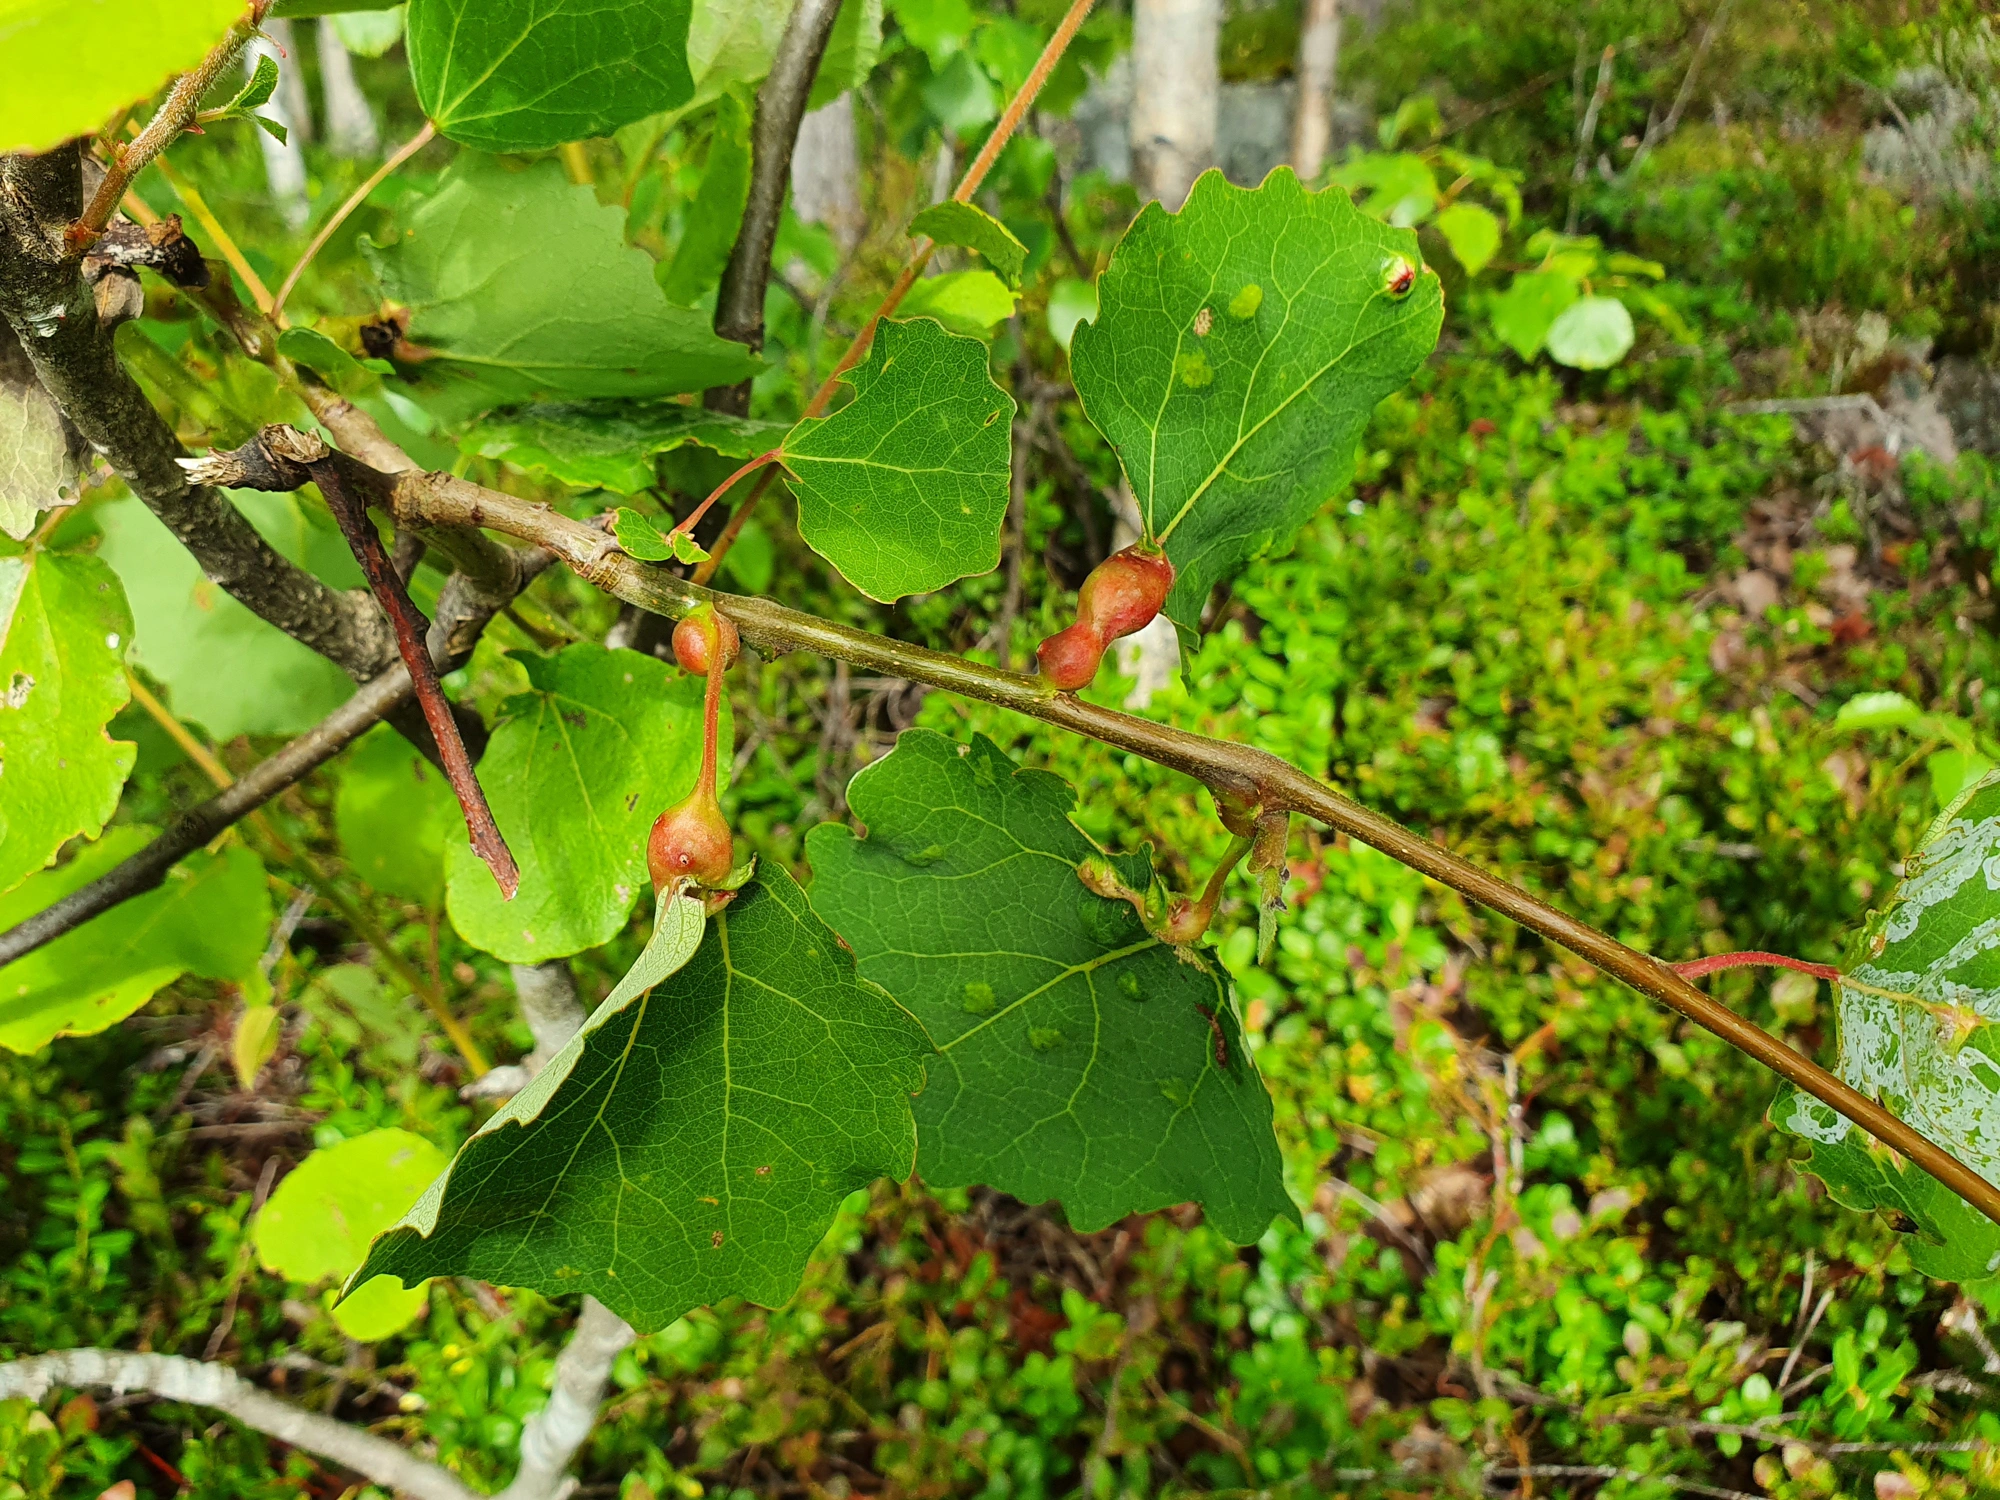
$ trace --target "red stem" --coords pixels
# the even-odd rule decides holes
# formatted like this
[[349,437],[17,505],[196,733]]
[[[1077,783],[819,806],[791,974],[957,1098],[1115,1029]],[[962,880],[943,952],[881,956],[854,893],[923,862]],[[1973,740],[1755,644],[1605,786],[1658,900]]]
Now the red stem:
[[1779,967],[1807,974],[1820,979],[1838,981],[1841,972],[1836,966],[1809,962],[1765,951],[1745,951],[1714,955],[1695,960],[1668,965],[1680,977],[1689,979],[1724,970],[1743,967]]
[[715,502],[719,499],[741,478],[782,457],[782,448],[775,448],[751,459],[719,484],[695,509],[688,517],[676,525],[668,535],[689,533]]
[[697,784],[697,793],[705,793],[710,801],[715,801],[718,775],[717,752],[722,679],[724,670],[721,631],[712,619],[707,625],[709,664],[705,687],[703,756]]
[[519,870],[488,805],[438,677],[426,640],[428,625],[413,604],[359,498],[349,488],[332,461],[310,463],[308,470],[326,499],[394,629],[399,651],[411,676],[416,697],[437,744],[449,784],[459,800],[473,850],[489,868],[505,898],[511,900],[519,889]]

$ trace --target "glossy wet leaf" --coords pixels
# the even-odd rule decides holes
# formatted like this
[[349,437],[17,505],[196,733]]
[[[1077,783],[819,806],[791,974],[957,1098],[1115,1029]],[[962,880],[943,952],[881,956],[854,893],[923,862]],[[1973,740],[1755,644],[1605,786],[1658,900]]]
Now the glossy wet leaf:
[[452,0],[410,0],[406,40],[412,78],[423,110],[449,139],[487,151],[531,151],[607,134],[627,123],[682,103],[694,92],[688,65],[689,0]]
[[467,1145],[405,1223],[378,1241],[360,1275],[459,1275],[556,1294],[591,1293],[643,1331],[658,1329],[693,1307],[736,1295],[772,1307],[788,1301],[844,1195],[882,1176],[907,1177],[917,1143],[909,1096],[922,1086],[928,1045],[920,1027],[884,992],[857,976],[853,962],[781,868],[769,866],[703,929],[699,904],[683,897],[664,902],[656,920],[662,978],[621,985],[563,1051]]
[[[295,734],[311,727],[352,695],[353,682],[331,662],[272,626],[215,584],[142,502],[127,496],[92,507],[104,536],[99,555],[117,570],[132,606],[134,641],[129,659],[159,685],[175,715],[222,743],[241,734]],[[296,495],[236,491],[229,497],[279,553],[339,588],[358,587],[363,582],[351,552],[330,521],[310,512]]]
[[[199,850],[171,869],[160,888],[127,901],[0,970],[0,1047],[21,1053],[36,1051],[58,1036],[94,1034],[126,1018],[160,989],[187,973],[246,986],[255,996],[269,997],[258,966],[270,934],[272,914],[263,868],[257,856],[238,843],[214,855]],[[62,866],[37,875],[0,900],[0,932],[98,878],[151,841],[156,829],[130,823],[113,829]]]
[[384,724],[370,731],[340,758],[334,801],[334,824],[341,850],[355,876],[376,891],[438,908],[444,897],[444,850],[452,829],[462,821],[458,805],[441,773],[403,736]]
[[[530,680],[529,690],[506,701],[479,767],[480,781],[522,873],[520,889],[512,903],[502,899],[490,873],[471,851],[459,822],[446,845],[447,901],[452,923],[467,941],[511,963],[539,962],[601,945],[622,929],[648,885],[644,841],[657,814],[692,790],[700,756],[702,682],[649,655],[583,643],[549,656],[516,655]],[[721,737],[722,763],[728,765],[731,731],[726,716]]]
[[71,837],[96,837],[115,809],[136,753],[133,743],[113,740],[106,727],[130,697],[123,664],[133,625],[115,573],[98,558],[40,552],[0,559],[0,891],[6,891],[45,866]]
[[[256,1219],[251,1236],[261,1265],[293,1281],[308,1285],[346,1277],[361,1264],[374,1237],[401,1219],[449,1162],[445,1152],[423,1138],[399,1129],[377,1129],[311,1152],[280,1181]],[[348,1337],[371,1343],[401,1330],[420,1313],[428,1300],[422,1286],[406,1289],[392,1279],[376,1278],[336,1304],[331,1316]]]
[[[1443,314],[1437,276],[1421,268],[1415,235],[1369,219],[1338,189],[1307,193],[1283,167],[1256,189],[1237,189],[1215,171],[1202,175],[1179,214],[1149,203],[1127,232],[1098,283],[1098,316],[1074,331],[1070,365],[1086,413],[1117,449],[1149,535],[1161,538],[1178,574],[1165,611],[1191,642],[1212,588],[1253,557],[1288,545],[1299,526],[1352,480],[1355,443],[1378,401],[1404,384],[1434,346]],[[1395,289],[1403,269],[1415,272],[1401,296]]]
[[[1838,1075],[1987,1178],[2000,1183],[2000,943],[2000,776],[1989,775],[1931,826],[1886,904],[1872,913],[1851,941],[1837,986]],[[1923,1273],[1949,1280],[1976,1280],[2000,1274],[2000,1228],[1936,1181],[1812,1098],[1787,1087],[1773,1107],[1773,1119],[1784,1128],[1813,1142],[1810,1168],[1851,1209],[1883,1209],[1915,1232],[1908,1244],[1912,1261]]]
[[[983,736],[963,747],[929,731],[913,730],[849,784],[849,801],[867,836],[825,824],[808,835],[814,907],[855,951],[863,975],[890,989],[926,1026],[940,1053],[917,1105],[921,1175],[933,1187],[987,1184],[1032,1203],[1059,1199],[1070,1225],[1087,1233],[1127,1214],[1192,1200],[1202,1203],[1212,1226],[1238,1244],[1256,1240],[1278,1214],[1297,1218],[1282,1183],[1271,1100],[1248,1057],[1223,973],[1212,958],[1166,947],[1145,932],[1129,904],[1094,895],[1077,879],[1078,864],[1100,853],[1070,819],[1076,794],[1056,776],[1016,767]],[[1118,861],[1126,884],[1144,890],[1150,872],[1143,856]],[[1216,1028],[1228,1061],[1216,1062]]]
[[783,463],[793,478],[802,536],[858,589],[882,602],[934,590],[963,577],[990,571],[999,561],[999,529],[1008,503],[1013,400],[992,381],[984,344],[946,332],[936,321],[883,322],[867,358],[850,376],[855,399],[829,416],[800,422],[785,439]]
[[709,412],[696,404],[609,402],[539,404],[496,412],[471,425],[461,442],[462,452],[500,460],[583,488],[602,488],[628,496],[651,488],[659,481],[651,459],[686,445],[705,447],[726,457],[744,459],[775,447],[790,428],[782,423]]
[[0,7],[0,55],[6,59],[7,86],[0,90],[0,153],[45,151],[64,141],[100,129],[112,113],[157,91],[175,74],[194,68],[246,11],[242,0],[10,0]]
[[546,395],[564,398],[654,398],[734,383],[760,367],[745,347],[715,338],[706,315],[668,304],[655,285],[651,258],[624,243],[624,211],[598,203],[593,190],[570,183],[552,159],[519,170],[478,153],[464,153],[432,194],[410,202],[382,243],[364,242],[364,249],[389,298],[411,310],[407,339],[432,352],[418,373],[470,405],[496,406]]

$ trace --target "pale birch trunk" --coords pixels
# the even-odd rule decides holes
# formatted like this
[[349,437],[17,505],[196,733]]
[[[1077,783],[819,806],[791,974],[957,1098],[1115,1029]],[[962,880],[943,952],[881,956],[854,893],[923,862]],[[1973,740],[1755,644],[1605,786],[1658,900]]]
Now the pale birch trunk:
[[1298,94],[1293,126],[1291,158],[1297,177],[1310,184],[1316,180],[1323,169],[1331,137],[1331,107],[1336,76],[1340,25],[1339,0],[1305,0],[1297,69]]
[[320,18],[318,30],[318,48],[328,147],[337,155],[350,158],[371,158],[378,154],[380,147],[379,131],[370,106],[356,80],[350,55],[331,16]]

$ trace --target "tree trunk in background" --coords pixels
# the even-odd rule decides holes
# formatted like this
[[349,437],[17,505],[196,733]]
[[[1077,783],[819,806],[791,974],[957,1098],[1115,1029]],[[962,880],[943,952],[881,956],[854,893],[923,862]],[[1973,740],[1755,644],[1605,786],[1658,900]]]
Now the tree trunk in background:
[[807,113],[801,121],[790,169],[794,211],[801,222],[826,224],[844,253],[851,252],[866,226],[860,195],[858,145],[852,93],[844,93],[826,105]]
[[380,139],[376,122],[368,102],[355,79],[351,58],[332,17],[321,17],[318,28],[318,52],[328,145],[336,155],[353,158],[370,158],[379,153]]
[[296,38],[290,20],[267,20],[262,34],[250,43],[243,55],[246,75],[254,74],[259,56],[270,56],[280,69],[280,83],[271,100],[258,111],[285,126],[289,138],[282,143],[260,128],[254,130],[262,151],[271,198],[294,229],[303,226],[311,212],[306,193],[306,171],[301,144],[310,131],[311,120],[300,71]]
[[1143,197],[1157,198],[1170,210],[1179,208],[1198,173],[1214,164],[1219,94],[1218,44],[1220,23],[1220,0],[1135,0],[1132,60],[1134,90],[1130,124],[1135,184]]
[[1298,94],[1292,134],[1292,164],[1299,179],[1309,184],[1316,180],[1323,168],[1331,134],[1331,105],[1336,76],[1340,23],[1339,0],[1305,0],[1297,67]]

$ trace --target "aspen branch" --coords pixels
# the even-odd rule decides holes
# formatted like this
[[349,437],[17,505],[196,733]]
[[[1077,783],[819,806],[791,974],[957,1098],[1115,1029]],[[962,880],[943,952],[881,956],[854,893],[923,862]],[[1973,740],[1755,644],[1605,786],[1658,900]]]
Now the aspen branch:
[[1903,1154],[1999,1224],[2000,1189],[1875,1102],[1697,988],[1661,960],[1639,952],[1359,803],[1271,753],[1194,734],[1058,693],[1044,678],[1010,672],[839,624],[762,599],[718,594],[606,546],[603,532],[540,505],[444,474],[406,473],[381,476],[388,504],[400,523],[491,529],[544,548],[584,580],[641,609],[677,619],[708,603],[727,615],[745,639],[773,654],[806,651],[1006,708],[1132,753],[1199,780],[1216,793],[1265,812],[1298,812],[1347,834],[1530,930],[1717,1035]]
[[0,1364],[0,1398],[42,1399],[51,1389],[91,1387],[148,1394],[217,1410],[258,1432],[317,1455],[418,1500],[478,1500],[477,1494],[453,1475],[387,1439],[329,1417],[305,1411],[262,1390],[227,1367],[177,1356],[84,1348]]
[[631,1326],[588,1294],[583,1299],[580,1317],[557,1362],[549,1402],[525,1422],[520,1442],[520,1461],[516,1476],[495,1500],[543,1500],[562,1491],[563,1477],[573,1457],[595,1426],[613,1361],[637,1336]]

